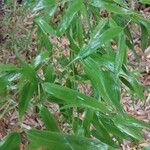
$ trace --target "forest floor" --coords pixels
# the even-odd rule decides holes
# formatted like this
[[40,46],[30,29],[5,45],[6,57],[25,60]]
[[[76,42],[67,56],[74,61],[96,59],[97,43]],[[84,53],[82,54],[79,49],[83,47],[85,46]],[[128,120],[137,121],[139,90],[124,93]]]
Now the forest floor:
[[[25,59],[29,61],[35,56],[37,48],[36,33],[36,29],[32,31],[33,21],[33,17],[31,13],[27,12],[24,13],[23,16],[19,12],[25,11],[20,8],[12,12],[10,9],[4,6],[3,9],[0,4],[0,63],[10,63],[17,64],[17,60],[14,51],[15,45],[19,48],[22,55]],[[150,52],[147,48],[148,53],[144,54],[140,48],[140,40],[139,36],[140,32],[138,28],[133,29],[133,33],[135,32],[134,36],[135,46],[136,51],[140,59],[140,63],[138,63],[131,52],[128,53],[129,62],[135,65],[133,69],[138,70],[142,70],[140,77],[142,84],[146,86],[146,87],[150,87]],[[131,97],[124,93],[122,95],[122,101],[125,111],[132,115],[137,117],[137,118],[145,121],[150,123],[150,94],[149,89],[145,94],[146,99],[143,103],[139,100],[136,100],[134,108],[133,103]],[[7,135],[10,131],[16,127],[17,119],[16,110],[14,109],[7,114],[7,115],[0,119],[0,139]],[[132,149],[134,150],[138,150],[140,146],[145,146],[150,145],[150,131],[143,130],[145,141],[141,141],[138,145],[133,145],[125,140],[122,146],[122,150],[128,150]],[[37,128],[41,128],[43,124],[40,120],[38,120],[36,115],[32,111],[27,114],[24,123],[25,128],[35,127]],[[149,7],[143,8],[140,12],[148,19],[150,19],[150,5]],[[49,109],[50,108],[57,112],[55,114],[56,118],[59,115],[57,111],[57,106],[53,106],[49,105]],[[62,42],[61,45],[66,44],[65,39],[59,39],[59,42]],[[63,125],[61,130],[67,130],[67,126]],[[0,108],[0,114],[4,110]],[[24,145],[22,145],[22,150],[23,150]],[[85,89],[86,91],[86,87],[82,87]],[[150,49],[150,44],[148,48]],[[27,142],[23,142],[23,144],[25,143]]]

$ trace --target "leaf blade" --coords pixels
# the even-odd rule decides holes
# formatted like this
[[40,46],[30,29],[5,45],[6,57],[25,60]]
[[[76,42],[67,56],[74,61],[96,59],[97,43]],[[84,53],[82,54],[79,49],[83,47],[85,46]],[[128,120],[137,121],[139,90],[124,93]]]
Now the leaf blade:
[[92,83],[95,88],[98,92],[101,97],[109,104],[109,103],[114,104],[115,107],[121,112],[122,112],[122,108],[120,102],[120,87],[118,82],[116,83],[117,79],[118,80],[112,72],[106,70],[106,71],[103,70],[99,68],[98,64],[91,58],[88,58],[84,60],[84,65],[85,71]]
[[40,111],[40,116],[41,116],[44,123],[46,127],[49,131],[59,132],[59,129],[55,119],[54,118],[54,117],[51,113],[46,107],[42,106],[41,110]]
[[63,35],[65,31],[66,31],[74,17],[81,8],[82,0],[71,1],[70,4],[70,5],[68,9],[62,19],[58,27],[57,32],[58,35]]
[[36,84],[34,83],[28,82],[28,84],[27,82],[21,90],[20,89],[19,100],[18,109],[20,118],[23,117],[23,116],[25,113],[28,107],[30,101],[34,93],[36,88]]
[[59,99],[61,99],[67,103],[72,104],[79,107],[83,107],[90,108],[96,110],[98,110],[104,112],[108,112],[108,108],[101,102],[99,102],[93,98],[91,97],[89,97],[74,90],[64,87],[54,84],[50,83],[44,83],[43,86],[44,91]]
[[[104,33],[99,32],[93,37],[92,38],[89,42],[88,45],[81,49],[79,53],[78,54],[76,59],[84,58],[88,56],[93,53],[104,44],[109,41],[113,38],[115,37],[123,31],[124,30],[120,27],[112,27],[114,28],[110,28],[103,32]],[[104,23],[103,28],[105,25],[105,20],[104,22],[103,25]]]
[[19,149],[21,141],[21,138],[19,133],[13,132],[15,133],[11,133],[6,137],[5,137],[3,141],[0,142],[0,150],[7,150],[5,149],[10,150],[15,150]]
[[[54,148],[56,150],[84,150],[82,149],[91,150],[97,150],[102,149],[106,150],[110,148],[108,145],[104,144],[99,141],[93,140],[83,137],[76,136],[63,134],[57,133],[55,132],[45,131],[31,130],[27,132],[28,136],[28,137],[31,142],[31,144],[37,143],[38,146],[35,148],[39,148],[39,146],[44,146],[48,148],[50,147],[52,149]],[[38,141],[40,142],[37,142]]]

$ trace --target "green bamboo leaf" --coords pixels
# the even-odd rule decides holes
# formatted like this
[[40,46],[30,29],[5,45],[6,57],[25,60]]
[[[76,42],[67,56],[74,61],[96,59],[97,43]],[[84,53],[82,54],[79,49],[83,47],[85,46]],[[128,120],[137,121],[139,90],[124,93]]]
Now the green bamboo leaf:
[[92,32],[91,34],[90,32],[90,39],[89,44],[93,42],[92,41],[94,42],[94,40],[99,38],[102,33],[107,29],[108,21],[108,19],[100,19],[98,22],[98,23],[94,28]]
[[42,31],[44,34],[48,36],[49,35],[56,35],[56,31],[52,28],[53,27],[49,25],[46,21],[41,18],[37,18],[35,21],[36,23]]
[[140,25],[141,23],[144,27],[145,25],[145,27],[150,35],[150,27],[149,29],[150,24],[150,20],[146,19],[142,16],[138,14],[135,15],[133,15],[130,17],[132,21]]
[[117,14],[126,15],[130,15],[135,13],[131,10],[120,6],[116,4],[114,4],[114,2],[109,3],[105,2],[104,4],[104,8],[109,11]]
[[117,14],[125,15],[129,15],[135,13],[129,9],[123,7],[118,5],[113,1],[109,1],[97,0],[91,0],[91,3],[90,4],[96,7],[104,8],[109,11]]
[[39,28],[38,33],[38,37],[41,44],[43,46],[47,49],[45,50],[51,51],[53,46],[51,42],[50,41],[49,36],[57,35],[56,34],[56,32],[53,28],[53,27],[48,24],[46,20],[45,22],[45,20],[41,18],[37,18],[35,21],[35,22],[38,26],[39,27],[38,30]]
[[143,100],[144,100],[145,96],[144,95],[144,88],[138,81],[135,76],[128,76],[127,81],[128,79],[128,81],[132,86],[134,90],[134,91],[139,98]]
[[43,69],[45,80],[45,82],[49,82],[53,83],[55,79],[55,75],[56,77],[54,69],[51,65],[49,65],[47,66]]
[[67,36],[69,40],[70,44],[70,48],[76,53],[77,53],[81,50],[80,49],[77,44],[77,43],[74,39],[71,31],[70,30],[68,34],[67,32]]
[[39,0],[39,1],[35,7],[34,7],[33,11],[36,12],[41,10],[44,9],[46,10],[46,14],[50,17],[52,17],[54,14],[56,10],[57,6],[56,5],[56,1],[54,0]]
[[13,132],[15,133],[11,133],[3,139],[0,143],[0,150],[18,150],[20,146],[21,142],[21,138],[19,133]]
[[100,142],[96,140],[92,140],[84,137],[78,136],[69,135],[57,133],[58,132],[43,131],[33,130],[29,130],[27,134],[28,136],[29,141],[31,141],[30,147],[31,146],[33,149],[32,145],[33,145],[35,149],[42,148],[48,148],[49,150],[53,149],[58,150],[84,150],[82,149],[89,150],[101,150],[99,149],[108,150],[108,149],[110,150],[110,147],[107,145]]
[[84,3],[82,3],[81,11],[81,15],[82,14],[84,19],[82,20],[85,20],[85,24],[89,32],[91,31],[91,27],[90,18],[90,14],[89,14],[87,9],[88,9]]
[[70,1],[70,3],[69,7],[66,12],[61,21],[58,27],[58,32],[57,30],[58,34],[59,35],[63,35],[65,31],[66,31],[74,17],[81,8],[82,2],[82,0],[78,0],[74,1]]
[[108,54],[102,54],[104,55],[97,54],[91,55],[91,58],[94,60],[96,60],[94,61],[98,63],[100,67],[104,67],[113,72],[115,72],[115,62],[114,64],[115,60],[115,56],[116,57],[115,53],[110,54],[112,55]]
[[[118,25],[118,26],[122,26],[120,27],[124,28],[124,33],[127,37],[126,42],[127,45],[132,51],[137,60],[139,59],[137,53],[136,55],[136,51],[134,47],[134,42],[132,36],[132,35],[128,26],[126,25],[128,24],[130,20],[129,19],[131,18],[127,17],[122,17],[122,15],[113,15],[112,17]],[[127,58],[126,61],[127,63]]]
[[9,82],[1,77],[0,78],[0,94],[4,93],[5,91],[6,93],[8,83]]
[[59,132],[59,129],[57,124],[55,120],[53,115],[51,113],[46,107],[42,106],[41,110],[40,111],[40,116],[41,116],[44,123],[46,127],[49,131]]
[[56,32],[51,25],[46,22],[48,21],[45,21],[45,20],[41,18],[37,18],[35,21],[35,22],[38,26],[39,27],[38,34],[39,41],[40,41],[42,46],[43,44],[45,48],[46,46],[46,50],[51,51],[53,46],[51,42],[50,43],[49,35],[52,36],[56,35]]
[[48,35],[44,33],[43,32],[40,28],[38,31],[38,36],[40,49],[44,49],[43,48],[47,51],[52,52],[53,45],[52,44],[50,40]]
[[150,146],[146,146],[141,150],[150,150]]
[[55,0],[40,0],[37,4],[34,9],[39,10],[37,9],[42,9],[47,7],[51,7],[50,6],[55,4]]
[[115,136],[115,137],[120,139],[120,140],[124,139],[128,139],[127,135],[125,133],[121,132],[119,128],[117,128],[112,120],[108,118],[100,116],[100,119],[107,131]]
[[127,2],[123,0],[115,0],[113,1],[121,5],[122,6],[127,6]]
[[[83,48],[82,48],[78,54],[76,59],[84,58],[93,53],[104,44],[109,41],[113,38],[115,37],[123,31],[123,29],[119,27],[116,27],[110,28],[102,33],[101,32],[101,31],[106,24],[106,23],[103,19],[102,23],[103,22],[101,25],[101,28],[96,28],[98,29],[97,32],[92,38],[87,45]],[[100,25],[99,23],[98,27]]]
[[139,57],[136,52],[134,45],[134,42],[129,40],[130,39],[126,39],[126,43],[129,49],[131,49],[137,61],[139,61]]
[[[95,7],[91,6],[90,5],[89,10],[93,15],[93,20],[95,20],[95,22],[99,22],[100,19],[102,19],[100,15],[99,16],[99,11],[100,11],[98,7]],[[90,13],[89,14],[90,16]]]
[[49,53],[50,54],[48,51],[43,51],[45,52],[42,52],[33,60],[32,64],[35,68],[42,64],[43,63],[45,63],[49,61],[50,59]]
[[80,19],[79,17],[77,20],[76,18],[76,27],[77,29],[76,30],[78,42],[80,47],[83,47],[84,41],[84,35],[83,37],[84,33],[81,20]]
[[92,51],[96,51],[100,46],[100,38],[103,30],[107,23],[107,20],[103,20],[105,19],[101,20],[100,21],[96,27],[95,28],[91,36],[91,38],[88,44],[83,48],[82,48],[78,54],[77,59],[78,57],[80,58],[85,57],[92,53],[91,51],[90,53],[90,49]]
[[115,121],[115,125],[120,129],[120,131],[126,134],[139,141],[142,141],[143,139],[141,132],[140,134],[141,130],[138,128],[132,127],[131,129],[131,127],[126,125],[122,123],[121,124],[116,122]]
[[123,64],[125,63],[125,59],[127,56],[127,51],[126,42],[124,36],[125,35],[121,35],[119,38],[118,45],[118,51],[116,55],[115,64],[115,72],[118,74],[119,73],[121,69]]
[[124,32],[130,40],[130,41],[134,41],[133,40],[129,27],[126,25],[129,23],[129,19],[131,18],[127,17],[122,17],[122,15],[121,15],[116,14],[112,16],[112,18],[117,24],[117,25],[122,27],[123,29],[124,27]]
[[11,72],[19,70],[18,69],[15,65],[11,64],[0,64],[0,73],[7,72]]
[[122,112],[122,108],[120,102],[120,85],[119,85],[117,77],[111,72],[107,70],[103,70],[99,68],[98,64],[91,58],[88,58],[84,60],[84,67],[85,71],[92,83],[96,90],[98,91],[100,97],[101,96],[109,105],[114,104],[115,107],[121,112]]
[[22,68],[21,72],[22,78],[23,78],[32,82],[37,82],[37,75],[35,70],[32,65],[28,64],[24,61],[22,61],[21,64]]
[[136,77],[133,73],[128,71],[129,70],[126,70],[125,66],[123,69],[124,72],[121,72],[119,76],[121,80],[133,93],[134,94],[135,94],[142,100],[144,100],[144,96],[145,98],[144,93],[144,88],[139,82]]
[[91,97],[89,97],[76,91],[59,85],[48,83],[44,83],[43,86],[44,91],[55,97],[64,101],[68,104],[71,104],[78,107],[84,107],[99,111],[104,112],[108,112],[109,108],[106,107],[104,103],[100,102],[99,102],[95,99]]
[[63,137],[60,133],[56,132],[46,131],[33,130],[29,130],[27,134],[28,139],[30,142],[30,143],[27,148],[27,150],[43,149],[47,149],[49,150],[53,149],[58,150],[70,150],[70,146],[68,145],[66,140],[65,137]]
[[126,114],[124,114],[124,116],[117,114],[119,115],[117,115],[113,118],[114,122],[120,123],[124,121],[125,120],[127,120],[123,123],[126,125],[132,127],[130,128],[134,127],[141,128],[145,128],[150,129],[150,124],[145,122],[141,120],[139,120],[130,115]]
[[20,72],[7,72],[5,73],[4,73],[0,75],[0,79],[3,79],[1,80],[8,82],[6,83],[14,82],[18,81],[19,78],[20,80],[21,74]]
[[150,4],[150,0],[139,0],[139,2],[146,4]]
[[83,136],[84,134],[84,130],[82,126],[82,120],[78,117],[74,117],[73,120],[73,124],[72,122],[73,126],[72,124],[74,133],[76,136]]
[[[137,120],[136,122],[136,119],[125,116],[125,117],[121,115],[118,115],[113,118],[114,123],[120,130],[121,131],[125,133],[135,139],[140,141],[141,140],[143,139],[141,132],[141,129],[140,130],[139,126],[141,127],[142,125],[140,122],[139,124]],[[126,123],[129,121],[131,123]]]
[[28,107],[29,103],[32,98],[32,96],[33,96],[36,89],[36,85],[33,81],[33,84],[32,82],[29,82],[25,83],[24,87],[21,89],[20,90],[19,102],[18,106],[19,116],[22,117],[26,111]]
[[94,112],[89,110],[87,110],[83,121],[83,126],[86,137],[87,136],[91,135],[90,134],[90,129],[91,123],[93,119]]
[[149,34],[146,27],[142,25],[141,26],[141,46],[143,53],[145,51],[148,45],[149,38]]
[[112,139],[107,131],[105,127],[99,119],[95,116],[94,115],[93,122],[93,126],[94,126],[96,130],[93,131],[93,136],[97,138],[104,143],[106,143],[106,144],[111,146],[115,148],[119,147],[118,146]]
[[125,85],[132,91],[134,91],[134,89],[130,83],[131,82],[127,82],[129,81],[124,78],[125,77],[120,76],[120,80],[123,81],[121,82],[125,84],[123,85]]

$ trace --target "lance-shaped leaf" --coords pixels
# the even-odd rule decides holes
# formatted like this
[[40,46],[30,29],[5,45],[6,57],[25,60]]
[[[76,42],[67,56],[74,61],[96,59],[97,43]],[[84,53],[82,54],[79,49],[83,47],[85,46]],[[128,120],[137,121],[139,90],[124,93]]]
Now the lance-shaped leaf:
[[13,132],[15,133],[11,133],[0,142],[0,150],[19,150],[20,145],[21,141],[20,135],[21,134],[17,133]]
[[122,6],[127,6],[127,2],[123,0],[115,0],[113,1],[121,5]]
[[80,58],[85,57],[92,53],[91,51],[90,53],[90,48],[92,52],[93,51],[94,51],[98,49],[100,44],[100,43],[99,39],[105,26],[107,22],[107,20],[103,20],[105,19],[101,20],[100,21],[98,25],[97,25],[93,32],[91,36],[91,38],[89,42],[86,46],[82,48],[78,54],[77,59],[78,57]]
[[81,13],[83,17],[84,22],[85,20],[85,24],[84,24],[87,28],[89,33],[91,30],[91,24],[90,19],[90,15],[87,9],[88,9],[84,3],[82,3],[81,12]]
[[77,0],[73,1],[70,1],[70,3],[69,7],[66,12],[61,21],[58,27],[58,34],[60,35],[64,34],[64,33],[69,26],[74,17],[81,8],[82,4],[82,0]]
[[91,3],[90,4],[96,7],[104,8],[109,11],[117,14],[126,15],[133,14],[134,12],[132,10],[125,8],[121,6],[120,6],[113,1],[109,1],[97,0],[91,0]]
[[141,46],[143,53],[146,49],[148,44],[149,38],[149,34],[147,28],[145,26],[141,25]]
[[121,72],[119,76],[120,76],[121,81],[134,93],[132,94],[136,94],[140,99],[144,100],[144,89],[143,85],[141,85],[137,79],[137,78],[133,73],[128,71],[124,66],[123,69],[124,72]]
[[113,135],[114,136],[120,139],[120,140],[125,139],[129,139],[129,135],[128,137],[127,134],[126,134],[119,130],[121,129],[117,128],[117,127],[111,119],[112,118],[107,118],[104,116],[100,116],[100,120],[103,124],[107,131]]
[[150,4],[150,0],[139,0],[139,2],[146,4]]
[[41,116],[44,123],[47,129],[51,131],[59,132],[59,129],[54,117],[51,113],[46,107],[42,106],[41,110],[40,111],[40,116]]
[[50,65],[46,66],[43,70],[44,75],[45,79],[45,82],[49,82],[53,83],[55,79],[56,76],[54,68]]
[[78,136],[68,135],[55,132],[45,131],[31,130],[27,132],[28,138],[31,143],[29,146],[29,148],[35,150],[33,149],[44,148],[48,148],[48,150],[53,150],[51,149],[60,150],[84,150],[82,149],[89,150],[101,150],[99,149],[107,150],[111,148],[107,145],[101,142],[96,140],[92,140],[84,137]]
[[42,64],[43,63],[45,63],[49,61],[50,59],[49,53],[50,54],[48,51],[43,51],[45,52],[42,52],[33,60],[32,64],[35,68]]
[[52,28],[53,27],[49,25],[46,21],[41,18],[39,18],[35,20],[36,24],[37,24],[44,34],[48,36],[49,35],[56,35],[56,31]]
[[140,141],[141,139],[142,141],[143,137],[141,133],[141,129],[138,127],[141,127],[146,126],[144,124],[139,121],[138,123],[138,119],[136,122],[136,119],[125,116],[117,115],[113,118],[114,123],[120,130],[121,131],[125,133],[135,139]]
[[100,102],[95,99],[91,97],[89,97],[76,91],[69,88],[54,84],[48,83],[44,83],[43,86],[44,91],[57,98],[62,100],[68,104],[70,104],[74,106],[80,107],[84,107],[99,111],[104,112],[108,112],[108,109],[110,109],[106,107],[104,103]]
[[116,122],[115,123],[115,124],[120,130],[121,131],[126,134],[139,141],[143,140],[142,134],[140,132],[142,131],[138,128],[132,127],[131,129],[131,127],[126,125],[122,122],[121,124]]
[[102,70],[98,65],[93,59],[89,57],[90,58],[85,59],[84,62],[84,67],[85,71],[92,83],[95,88],[98,92],[101,97],[109,104],[109,103],[113,103],[119,111],[122,111],[122,108],[120,102],[120,85],[119,85],[117,77],[110,71],[106,69],[107,70]]
[[118,51],[116,55],[115,64],[115,72],[118,74],[120,71],[122,67],[123,63],[125,63],[125,59],[127,56],[127,51],[126,42],[124,36],[125,35],[121,35],[118,42]]
[[53,46],[52,43],[51,43],[48,35],[44,33],[43,32],[40,28],[38,31],[38,33],[39,45],[43,48],[50,52],[52,52],[52,50]]
[[76,40],[75,41],[76,36],[75,38],[77,30],[74,30],[76,22],[77,19],[78,21],[77,17],[78,19],[78,16],[76,16],[73,21],[71,26],[70,27],[67,31],[67,33],[66,31],[67,37],[68,39],[70,44],[70,48],[75,52],[73,53],[78,53],[80,50],[79,46]]
[[132,15],[131,17],[132,21],[138,24],[142,24],[144,27],[145,25],[145,27],[150,35],[150,27],[149,29],[150,24],[150,20],[146,19],[142,16],[138,14],[135,15]]
[[33,67],[33,65],[32,67],[29,63],[28,65],[25,61],[22,61],[21,64],[22,68],[21,72],[22,78],[26,79],[27,80],[33,82],[37,82],[37,75],[35,69]]
[[86,135],[90,136],[88,135],[90,135],[90,131],[91,123],[93,119],[93,116],[94,112],[89,110],[87,110],[83,121],[83,126],[85,134]]
[[101,24],[101,28],[97,28],[97,32],[91,39],[87,45],[83,48],[81,50],[78,54],[76,59],[84,58],[93,53],[96,52],[97,49],[101,47],[101,46],[115,37],[124,30],[120,27],[116,27],[110,28],[105,31],[102,33],[101,34],[101,29],[103,29],[103,26],[104,28],[106,22],[104,21],[105,22]]
[[49,35],[52,35],[50,36],[55,35],[56,35],[56,31],[54,30],[52,26],[49,25],[46,21],[41,18],[39,18],[35,20],[35,22],[38,26],[39,28],[38,33],[38,37],[40,41],[41,45],[45,45],[43,46],[47,48],[45,49],[51,51],[52,49],[52,44],[49,39]]
[[68,34],[67,32],[67,36],[69,40],[70,44],[70,48],[76,53],[77,53],[81,50],[80,49],[78,46],[76,41],[74,40],[72,30],[69,30]]
[[45,9],[46,10],[46,14],[50,17],[52,17],[53,16],[55,12],[57,7],[56,2],[55,0],[39,0],[39,1],[35,7],[34,7],[33,11],[36,12],[40,10]]
[[100,140],[101,141],[115,148],[117,148],[118,147],[116,143],[115,143],[109,134],[105,127],[102,123],[97,117],[98,116],[94,116],[93,121],[93,126],[94,126],[96,130],[93,131],[93,136]]
[[0,94],[5,93],[7,89],[8,81],[4,79],[1,77],[0,78]]
[[111,55],[107,54],[102,54],[104,55],[97,54],[91,55],[91,58],[96,61],[99,65],[100,67],[104,67],[113,72],[115,72],[115,62],[114,64],[115,60],[115,56],[116,56],[114,52],[114,54],[112,53]]
[[33,81],[33,84],[32,82],[29,82],[25,83],[24,87],[21,89],[20,90],[19,96],[20,94],[19,99],[19,104],[18,109],[20,117],[22,117],[26,111],[28,107],[30,100],[31,100],[34,93],[36,89],[36,85]]
[[[131,128],[134,127],[141,128],[145,128],[150,129],[150,124],[145,122],[141,120],[139,120],[135,118],[134,117],[127,114],[122,115],[124,116],[117,114],[119,115],[117,115],[114,117],[113,118],[114,122],[120,123],[124,122],[124,124],[131,127]],[[125,122],[123,121],[126,120]]]
[[11,64],[0,64],[0,73],[7,72],[11,72],[19,70],[18,69],[15,65]]
[[80,47],[82,47],[84,43],[84,33],[82,25],[81,19],[77,18],[79,19],[76,19],[76,29],[78,42]]
[[[138,60],[138,55],[137,57],[136,51],[134,47],[134,42],[132,36],[132,35],[129,28],[127,24],[129,23],[129,17],[122,17],[122,15],[113,15],[113,17],[112,17],[117,24],[123,28],[124,28],[124,33],[127,37],[126,42],[127,46],[132,50],[137,60]],[[127,59],[126,57],[126,61],[127,63]]]

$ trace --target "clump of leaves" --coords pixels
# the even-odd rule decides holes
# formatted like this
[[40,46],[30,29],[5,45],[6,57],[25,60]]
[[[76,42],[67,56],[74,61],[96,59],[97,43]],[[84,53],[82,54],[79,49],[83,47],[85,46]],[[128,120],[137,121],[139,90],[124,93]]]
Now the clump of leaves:
[[[36,130],[38,129],[24,130],[30,143],[28,149],[36,149],[43,148],[59,150],[59,149],[70,150],[84,150],[115,149],[119,147],[121,142],[126,139],[135,143],[143,139],[141,132],[141,128],[150,128],[150,125],[142,121],[138,120],[124,112],[121,102],[121,89],[123,84],[129,90],[131,94],[138,97],[144,101],[144,88],[139,82],[134,73],[128,69],[127,50],[131,49],[137,58],[131,33],[129,28],[129,24],[138,24],[141,28],[142,34],[146,38],[140,42],[143,50],[147,47],[147,43],[150,32],[150,21],[145,19],[137,12],[129,8],[128,4],[122,0],[85,0],[70,0],[56,1],[40,0],[33,9],[33,13],[37,14],[35,20],[35,25],[38,29],[39,47],[39,53],[35,59],[29,64],[20,57],[19,53],[15,52],[20,62],[20,67],[10,64],[0,64],[0,92],[6,96],[11,92],[18,93],[18,100],[17,107],[21,123],[23,118],[29,107],[38,107],[38,112],[47,130]],[[61,51],[58,45],[53,42],[53,37],[65,37],[69,42],[69,48],[70,52],[69,57],[63,57],[61,61],[57,60],[58,63],[63,62],[59,64],[63,69],[57,75],[53,61],[53,55],[56,48]],[[66,122],[71,126],[73,133],[69,134],[61,132],[53,115],[44,105],[46,101],[58,104],[61,112],[64,117]],[[18,149],[21,140],[19,132],[13,132],[4,139],[1,144],[0,149]],[[77,83],[84,83],[91,84],[92,95],[87,95],[79,91]],[[56,15],[59,15],[58,22],[55,22]],[[142,0],[139,2],[148,2]],[[5,99],[3,103],[8,102]],[[75,111],[78,115],[74,115]],[[83,117],[79,117],[81,113]],[[82,71],[79,71],[79,66]],[[11,139],[16,139],[15,141]]]

